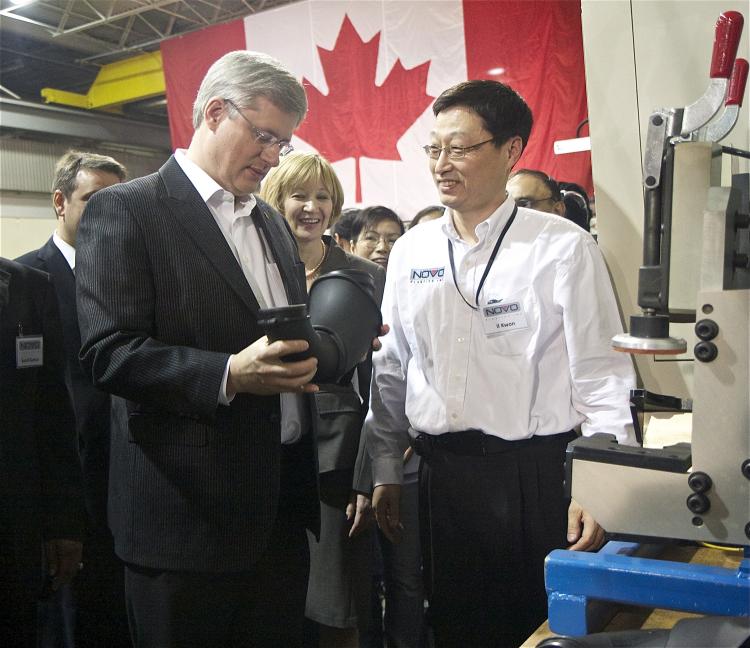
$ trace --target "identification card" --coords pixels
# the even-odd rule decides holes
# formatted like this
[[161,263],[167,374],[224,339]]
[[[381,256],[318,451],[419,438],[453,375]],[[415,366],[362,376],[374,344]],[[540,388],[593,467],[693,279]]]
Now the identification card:
[[26,368],[39,367],[43,365],[43,336],[39,335],[32,335],[28,336],[20,336],[16,337],[16,365],[18,369]]
[[499,301],[491,300],[489,303],[481,307],[482,319],[485,336],[490,337],[528,328],[527,318],[521,301]]

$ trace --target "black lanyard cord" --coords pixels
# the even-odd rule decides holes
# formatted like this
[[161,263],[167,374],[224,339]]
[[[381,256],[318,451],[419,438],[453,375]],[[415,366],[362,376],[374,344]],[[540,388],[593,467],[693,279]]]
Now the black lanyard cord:
[[508,221],[501,232],[497,240],[480,281],[476,293],[475,300],[476,306],[469,303],[461,292],[456,279],[456,275],[452,241],[448,238],[448,252],[453,280],[456,289],[464,302],[473,310],[479,310],[479,297],[485,281],[493,264],[505,237],[515,218],[517,211],[517,206],[514,206],[513,211]]

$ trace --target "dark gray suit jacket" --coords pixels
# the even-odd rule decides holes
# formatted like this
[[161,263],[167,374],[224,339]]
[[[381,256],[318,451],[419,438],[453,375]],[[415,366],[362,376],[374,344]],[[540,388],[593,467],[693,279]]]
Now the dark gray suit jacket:
[[[351,372],[335,385],[321,385],[321,390],[314,395],[314,424],[316,428],[321,494],[328,503],[335,506],[345,505],[352,488],[360,492],[369,493],[372,485],[371,466],[361,430],[368,407],[371,371],[370,355],[357,366],[359,396],[351,386]],[[328,252],[320,271],[321,275],[338,270],[351,269],[364,271],[371,275],[375,284],[375,298],[379,306],[382,300],[386,274],[382,267],[365,259],[345,252],[335,244],[329,236],[323,236]]]
[[[250,569],[265,549],[276,517],[279,494],[280,429],[279,398],[238,394],[227,407],[217,401],[227,360],[263,335],[257,324],[258,303],[212,214],[173,157],[157,173],[101,190],[88,203],[78,232],[76,277],[82,342],[81,361],[97,386],[114,394],[110,481],[109,517],[118,555],[127,562],[154,568],[199,571],[234,571]],[[282,217],[260,201],[253,216],[269,244],[292,304],[305,302],[304,266],[299,260],[294,239]],[[308,503],[311,524],[317,515],[317,495],[314,488],[297,496]],[[314,458],[310,453],[309,472],[314,474]]]
[[[20,575],[29,575],[38,587],[41,567],[40,551],[42,539],[83,539],[85,519],[80,474],[75,446],[74,417],[63,379],[64,365],[62,333],[55,293],[47,274],[0,257],[0,476],[0,522],[3,550],[19,569],[18,573],[4,574],[13,580]],[[24,336],[43,336],[43,364],[37,367],[17,368],[15,343],[21,327]]]
[[107,480],[109,457],[110,398],[108,394],[95,388],[82,369],[78,358],[81,345],[77,314],[75,277],[66,259],[51,237],[45,245],[16,259],[19,262],[49,273],[58,299],[66,358],[65,381],[73,406],[76,419],[77,442],[84,483],[85,502],[90,524],[97,530],[107,529],[106,505],[107,501]]

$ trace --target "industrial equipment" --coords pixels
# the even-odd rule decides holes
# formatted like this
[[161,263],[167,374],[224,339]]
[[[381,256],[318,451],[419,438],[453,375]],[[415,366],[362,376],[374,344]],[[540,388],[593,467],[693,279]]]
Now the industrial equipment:
[[[695,322],[693,403],[666,397],[671,409],[692,411],[692,441],[661,449],[620,446],[611,434],[582,437],[569,444],[567,456],[567,486],[573,498],[603,526],[610,536],[622,540],[674,539],[744,546],[746,555],[738,571],[633,556],[638,546],[627,542],[610,542],[597,554],[563,551],[552,551],[545,566],[549,601],[549,626],[554,632],[577,636],[591,631],[589,601],[599,600],[739,617],[750,616],[750,411],[750,278],[748,242],[750,215],[747,187],[720,187],[722,151],[748,157],[748,152],[724,149],[716,143],[727,135],[736,122],[747,78],[748,62],[735,58],[744,20],[739,12],[725,12],[717,20],[709,87],[701,98],[685,108],[658,108],[649,119],[643,166],[644,209],[643,262],[639,274],[638,303],[643,313],[630,318],[630,332],[613,338],[613,349],[630,353],[656,355],[684,353],[688,342],[670,336],[669,322]],[[642,407],[651,395],[640,389],[630,400]],[[723,113],[712,121],[723,106]]]

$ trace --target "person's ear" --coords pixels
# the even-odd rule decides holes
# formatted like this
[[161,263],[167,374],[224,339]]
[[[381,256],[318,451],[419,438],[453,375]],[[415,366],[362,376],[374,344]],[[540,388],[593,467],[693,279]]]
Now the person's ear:
[[508,169],[511,169],[517,162],[521,156],[523,149],[523,145],[522,140],[520,136],[516,136],[511,138],[508,149],[508,160],[509,162]]
[[58,190],[55,190],[52,197],[53,205],[56,215],[58,219],[62,218],[64,221],[65,213],[65,197],[62,191]]
[[553,207],[553,211],[559,216],[563,217],[565,216],[566,208],[565,204],[563,200],[559,200],[554,203]]
[[223,118],[227,116],[228,107],[225,101],[219,97],[212,97],[207,103],[204,109],[204,120],[209,128],[214,131]]

